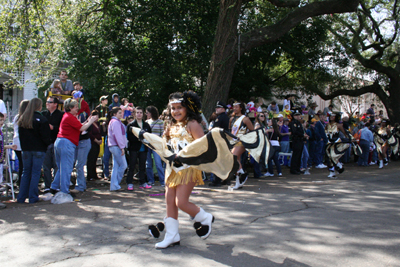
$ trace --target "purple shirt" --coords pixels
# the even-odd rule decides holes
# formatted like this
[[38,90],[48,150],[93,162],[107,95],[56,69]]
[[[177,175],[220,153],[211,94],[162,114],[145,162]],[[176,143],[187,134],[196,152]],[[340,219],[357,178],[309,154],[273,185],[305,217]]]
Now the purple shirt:
[[[280,129],[280,133],[282,134],[287,133],[289,133],[289,127],[285,125],[282,125]],[[289,135],[283,135],[285,136],[281,136],[281,141],[289,141]]]
[[125,148],[127,144],[126,134],[125,131],[125,127],[121,122],[121,121],[114,117],[113,117],[110,122],[108,128],[108,146],[118,146],[121,150]]

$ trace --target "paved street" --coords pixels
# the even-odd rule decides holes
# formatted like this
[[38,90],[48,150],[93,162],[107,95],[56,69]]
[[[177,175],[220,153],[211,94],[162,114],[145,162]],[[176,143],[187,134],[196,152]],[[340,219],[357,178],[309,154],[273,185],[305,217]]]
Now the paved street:
[[154,250],[154,244],[160,241],[149,237],[147,226],[162,220],[165,215],[165,206],[161,186],[145,191],[137,188],[132,192],[109,192],[107,187],[100,184],[91,184],[88,191],[77,196],[79,202],[55,205],[43,201],[33,205],[25,204],[7,203],[7,208],[0,211],[0,266],[220,266],[400,266],[400,162],[393,162],[380,171],[377,166],[362,168],[352,164],[345,165],[346,171],[336,180],[327,180],[328,170],[313,169],[310,176],[294,176],[288,174],[288,169],[284,167],[284,176],[255,179],[250,179],[242,190],[229,192],[227,186],[213,189],[206,186],[194,188],[191,200],[213,214],[216,218],[211,236],[204,241],[197,237],[188,216],[180,212],[180,225],[181,245],[163,250]]

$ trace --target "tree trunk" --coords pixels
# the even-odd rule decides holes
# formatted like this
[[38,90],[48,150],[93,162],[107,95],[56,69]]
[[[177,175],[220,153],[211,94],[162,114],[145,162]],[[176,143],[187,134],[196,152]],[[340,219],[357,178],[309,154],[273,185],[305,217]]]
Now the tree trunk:
[[388,114],[389,119],[392,125],[394,125],[394,123],[400,123],[400,75],[395,79],[391,79],[389,85],[388,91],[390,92],[390,97],[388,97],[385,102],[385,100],[381,99],[384,104]]
[[217,26],[208,76],[205,90],[202,101],[204,116],[208,117],[211,115],[215,107],[217,101],[222,101],[226,102],[228,96],[234,70],[238,58],[237,51],[238,21],[242,4],[242,0],[221,0]]

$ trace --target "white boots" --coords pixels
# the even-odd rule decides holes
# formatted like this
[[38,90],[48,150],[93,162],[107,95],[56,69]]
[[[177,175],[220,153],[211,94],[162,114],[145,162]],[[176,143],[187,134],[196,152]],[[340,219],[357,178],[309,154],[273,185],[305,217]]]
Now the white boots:
[[328,178],[332,179],[336,179],[337,178],[336,175],[335,169],[336,168],[332,167],[330,169],[329,167],[330,175],[329,173]]
[[178,230],[179,232],[179,221],[170,217],[164,219],[164,221],[166,232],[165,236],[163,241],[155,244],[155,248],[166,248],[170,246],[179,245],[180,245],[180,236]]
[[212,214],[205,212],[201,207],[200,210],[193,219],[195,221],[194,226],[196,230],[197,235],[203,239],[205,239],[211,234],[212,228],[212,223],[214,222],[214,218]]
[[379,160],[379,167],[380,169],[383,168],[383,160]]
[[236,179],[235,186],[232,188],[236,190],[242,188],[245,183],[246,182],[248,178],[248,174],[241,169],[237,172],[236,177]]
[[[164,218],[164,222],[166,233],[163,241],[155,244],[155,248],[163,249],[171,246],[180,245],[179,225],[179,221],[173,218],[169,217],[168,218]],[[195,222],[194,227],[196,230],[197,235],[203,239],[205,239],[211,234],[212,228],[212,223],[214,222],[214,218],[211,214],[206,212],[200,207],[200,210],[192,220]],[[153,225],[149,227],[150,234],[154,237],[159,237],[161,231],[163,230],[162,223],[159,223],[155,226]]]

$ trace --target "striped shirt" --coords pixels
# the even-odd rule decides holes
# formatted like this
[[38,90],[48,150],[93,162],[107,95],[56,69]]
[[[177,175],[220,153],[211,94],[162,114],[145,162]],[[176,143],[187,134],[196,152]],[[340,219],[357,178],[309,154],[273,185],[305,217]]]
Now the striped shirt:
[[150,119],[146,121],[150,126],[152,130],[152,133],[157,135],[161,137],[164,131],[164,121],[159,119],[155,121],[151,119]]

